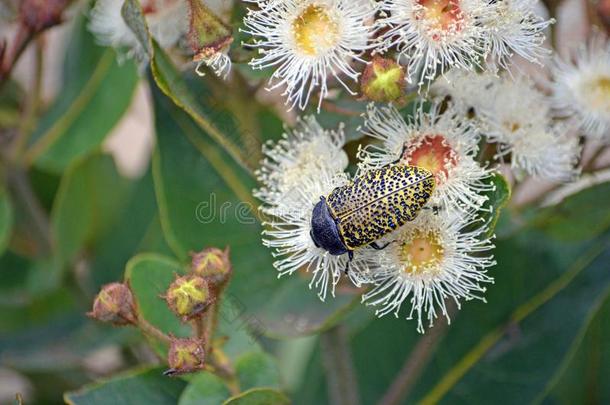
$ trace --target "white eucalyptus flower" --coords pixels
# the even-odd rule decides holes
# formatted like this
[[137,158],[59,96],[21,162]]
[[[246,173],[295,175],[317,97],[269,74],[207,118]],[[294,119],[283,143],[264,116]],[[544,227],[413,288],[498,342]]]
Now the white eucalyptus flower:
[[586,46],[581,46],[573,56],[573,61],[564,61],[557,59],[553,72],[554,79],[553,88],[553,105],[560,116],[567,118],[581,130],[583,134],[592,138],[606,142],[610,142],[610,41],[600,34],[595,34]]
[[505,69],[509,69],[510,59],[514,54],[518,55],[530,62],[540,64],[541,60],[547,58],[551,53],[550,49],[543,47],[545,39],[544,31],[554,20],[546,20],[535,13],[534,6],[538,0],[499,0],[493,4],[494,12],[486,23],[488,35],[490,58],[492,62]]
[[358,7],[350,0],[285,0],[275,1],[257,10],[250,9],[244,21],[246,27],[244,32],[251,34],[255,41],[252,46],[258,48],[260,56],[249,63],[255,69],[274,68],[270,89],[284,88],[284,94],[287,98],[286,105],[305,109],[313,92],[319,92],[318,109],[322,101],[328,94],[328,81],[331,76],[351,93],[342,75],[355,82],[360,74],[352,65],[353,60],[364,62],[359,55],[369,47],[368,42],[373,30],[372,25],[366,23],[373,15],[374,11],[373,7]]
[[490,142],[497,143],[498,154],[494,157],[505,160],[510,158],[511,167],[518,177],[528,174],[546,180],[563,182],[572,180],[580,174],[577,165],[581,151],[578,139],[570,134],[569,127],[554,121],[549,97],[539,90],[531,80],[522,75],[504,73],[498,76],[487,73],[479,74],[453,71],[434,83],[432,89],[437,95],[450,96],[453,102],[460,106],[463,114],[472,108],[483,133]]
[[377,26],[381,33],[378,46],[382,52],[390,48],[396,47],[401,57],[407,61],[408,81],[416,83],[420,86],[436,77],[437,73],[443,73],[449,66],[470,70],[476,69],[487,54],[485,45],[489,36],[484,22],[488,21],[494,13],[494,9],[487,0],[383,0],[379,8],[384,11],[385,16],[377,21]]
[[398,163],[423,167],[435,175],[436,187],[431,200],[431,205],[438,204],[445,209],[457,209],[461,211],[470,211],[479,209],[486,200],[481,194],[492,189],[489,179],[492,171],[480,165],[476,160],[479,138],[477,128],[468,120],[451,107],[441,114],[439,105],[435,104],[426,113],[422,106],[418,107],[415,114],[406,121],[395,107],[377,107],[369,105],[365,118],[365,134],[381,141],[381,144],[371,144],[359,152],[363,167],[382,167],[389,164]]
[[[299,120],[295,128],[287,131],[277,143],[270,142],[264,146],[263,151],[266,156],[256,174],[262,187],[253,193],[262,201],[261,211],[266,218],[263,243],[274,250],[274,255],[277,259],[274,264],[280,276],[302,270],[310,272],[313,276],[310,287],[318,290],[319,297],[324,301],[329,291],[334,297],[335,287],[342,274],[348,267],[349,255],[335,256],[316,246],[311,237],[311,223],[313,209],[322,196],[326,196],[337,187],[343,186],[349,183],[349,177],[344,172],[348,164],[348,158],[342,148],[345,140],[342,125],[338,131],[324,130],[312,115]],[[353,261],[349,265],[349,276],[356,286],[360,286],[362,275],[368,274],[368,252],[373,249],[364,248],[356,250]]]
[[490,251],[494,247],[488,235],[488,227],[475,221],[465,223],[462,216],[457,216],[447,211],[442,211],[437,214],[423,212],[412,222],[397,230],[387,238],[391,243],[387,248],[379,252],[377,256],[378,269],[373,273],[370,281],[375,285],[362,298],[363,302],[378,307],[375,315],[382,316],[392,312],[397,318],[404,303],[409,307],[407,319],[417,318],[417,331],[424,333],[424,318],[431,327],[439,313],[449,319],[446,303],[449,299],[454,301],[459,309],[462,300],[478,299],[485,301],[482,294],[487,290],[482,284],[494,282],[487,274],[487,269],[496,264]]
[[489,140],[498,144],[498,159],[510,155],[511,166],[518,176],[523,172],[542,179],[563,182],[572,180],[580,174],[576,166],[580,156],[581,148],[576,137],[570,135],[568,126],[552,121],[551,107],[549,98],[537,88],[532,81],[523,76],[511,76],[504,74],[492,84],[487,86],[486,91],[480,93],[474,107],[477,115],[483,124],[484,131]]
[[499,80],[498,75],[489,72],[477,73],[468,72],[458,69],[451,69],[442,76],[437,78],[431,86],[431,94],[437,98],[451,97],[452,104],[464,114],[469,110],[483,105],[483,97]]
[[295,128],[286,130],[279,142],[269,142],[263,146],[263,152],[266,157],[261,163],[261,167],[257,172],[257,177],[262,187],[255,191],[255,196],[264,202],[262,210],[267,213],[273,213],[278,206],[287,207],[300,203],[302,190],[300,185],[303,180],[311,177],[315,177],[317,172],[341,173],[348,167],[348,157],[342,149],[346,139],[341,125],[337,131],[324,130],[312,115],[299,120]]
[[265,222],[266,229],[263,233],[263,244],[273,249],[273,255],[278,259],[273,263],[280,276],[293,273],[302,270],[313,274],[309,285],[318,291],[319,298],[324,301],[330,289],[331,296],[335,296],[335,288],[342,274],[349,268],[349,274],[354,284],[359,285],[361,281],[361,277],[370,273],[369,267],[373,262],[372,249],[364,248],[355,251],[353,261],[345,254],[338,256],[331,255],[328,251],[316,246],[311,237],[311,224],[313,208],[320,201],[320,197],[327,195],[337,187],[343,186],[349,183],[348,177],[341,171],[333,170],[328,165],[313,170],[308,174],[303,172],[303,176],[298,182],[298,196],[290,204],[284,205],[282,201],[278,202],[271,218]]
[[227,46],[226,48],[203,55],[198,55],[199,59],[195,70],[199,76],[205,76],[205,72],[200,68],[204,65],[213,70],[215,74],[223,79],[227,78],[231,70],[232,64],[230,57],[228,55],[229,47]]

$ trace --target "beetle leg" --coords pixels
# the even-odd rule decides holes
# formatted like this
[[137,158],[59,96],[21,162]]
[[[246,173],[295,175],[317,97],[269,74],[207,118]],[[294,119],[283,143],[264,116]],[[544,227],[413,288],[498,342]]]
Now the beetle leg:
[[391,242],[388,242],[382,246],[378,245],[377,242],[373,242],[369,244],[373,249],[378,250],[382,250],[386,248]]
[[437,216],[441,209],[441,207],[437,205],[435,205],[430,207],[429,206],[425,206],[421,208],[424,210],[432,210],[433,214]]
[[349,259],[347,263],[344,271],[345,275],[348,275],[349,271],[349,266],[352,260],[353,260],[354,254],[352,250],[348,251],[348,257]]
[[399,157],[391,164],[399,164],[402,159],[403,158],[406,147],[406,143],[402,148]]

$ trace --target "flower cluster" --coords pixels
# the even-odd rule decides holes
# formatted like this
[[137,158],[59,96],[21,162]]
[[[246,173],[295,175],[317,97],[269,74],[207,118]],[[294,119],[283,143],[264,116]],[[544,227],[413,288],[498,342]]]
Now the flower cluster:
[[532,80],[520,75],[503,74],[499,76],[488,74],[466,73],[453,71],[433,85],[433,90],[440,95],[448,95],[464,111],[473,109],[476,122],[489,143],[497,144],[497,152],[495,158],[506,160],[510,155],[510,164],[518,178],[523,178],[525,174],[548,180],[561,182],[573,180],[578,174],[577,165],[581,150],[578,138],[570,131],[571,127],[567,123],[555,121],[550,97],[543,93]]
[[164,296],[157,297],[165,300],[168,308],[183,322],[192,322],[194,331],[191,337],[177,337],[158,328],[147,320],[147,315],[138,308],[137,301],[128,282],[122,283],[115,282],[104,286],[95,298],[92,311],[88,313],[91,318],[118,326],[134,325],[149,337],[168,344],[167,361],[169,368],[164,374],[168,376],[176,376],[203,370],[208,363],[214,363],[214,355],[221,351],[218,346],[212,351],[211,346],[217,324],[220,298],[232,275],[232,269],[228,248],[223,251],[217,248],[207,248],[200,252],[192,253],[192,261],[188,273],[184,275],[175,275],[175,279],[168,287]]
[[[262,201],[261,212],[268,217],[262,243],[273,250],[279,276],[301,272],[312,274],[310,287],[316,287],[321,300],[332,294],[342,278],[362,291],[362,302],[374,308],[379,317],[391,313],[398,317],[405,306],[407,319],[416,318],[418,331],[423,332],[426,323],[431,326],[438,316],[451,317],[450,301],[458,308],[464,300],[483,299],[486,286],[494,280],[486,272],[494,265],[493,248],[494,205],[488,198],[495,193],[499,164],[507,164],[518,181],[528,176],[558,183],[574,180],[579,175],[583,136],[602,141],[608,132],[608,44],[605,38],[597,37],[570,62],[557,59],[545,81],[536,82],[523,74],[507,70],[513,53],[530,62],[538,62],[550,52],[541,47],[549,21],[536,17],[530,1],[436,0],[427,1],[387,0],[377,4],[379,20],[361,15],[360,29],[372,29],[367,47],[351,47],[360,53],[348,54],[344,48],[332,48],[340,18],[348,16],[341,1],[257,1],[258,9],[250,12],[245,24],[258,27],[248,32],[269,39],[276,26],[265,19],[273,17],[285,28],[273,39],[281,42],[257,42],[264,56],[252,63],[278,67],[272,77],[284,85],[290,106],[303,107],[315,87],[321,91],[317,106],[327,94],[327,75],[318,73],[323,65],[336,74],[336,66],[317,57],[340,49],[342,61],[362,59],[362,52],[379,53],[395,52],[398,62],[375,54],[360,81],[364,96],[379,103],[391,101],[404,105],[405,94],[396,81],[427,83],[427,90],[410,108],[400,109],[397,105],[369,104],[362,117],[361,134],[368,140],[357,152],[357,172],[350,174],[343,126],[334,132],[321,127],[312,115],[301,120],[277,143],[264,146],[265,158],[257,175],[262,187],[254,193]],[[355,185],[380,175],[386,168],[399,167],[424,169],[434,180],[435,187],[426,198],[426,204],[418,213],[414,196],[383,195],[383,177],[369,200],[365,196],[349,194]],[[349,215],[341,218],[329,202],[339,193],[350,206]],[[372,228],[376,241],[348,247],[347,240],[360,240]],[[387,197],[402,203],[380,212],[378,200]],[[416,213],[397,225],[394,220],[407,205]],[[326,207],[330,217],[320,237],[320,206]],[[352,236],[348,235],[343,221],[350,222]],[[335,242],[329,244],[319,243],[321,237]],[[352,64],[348,64],[347,77],[351,77]],[[320,32],[331,32],[331,36],[320,36]],[[321,63],[309,70],[312,62]],[[368,217],[359,211],[373,213]]]
[[361,0],[356,2],[344,0],[269,1],[257,0],[245,19],[246,31],[255,38],[251,45],[259,50],[261,56],[250,61],[254,68],[274,68],[271,88],[283,87],[289,106],[304,109],[314,91],[318,91],[318,108],[323,98],[328,96],[328,80],[330,76],[352,92],[341,76],[356,81],[360,73],[355,68],[352,62],[363,62],[363,54],[396,54],[396,59],[406,64],[406,81],[421,86],[432,80],[450,66],[470,71],[486,66],[495,69],[508,66],[510,58],[516,54],[531,62],[538,62],[550,53],[542,47],[544,39],[543,31],[553,21],[540,18],[534,11],[534,0],[384,0],[380,2]]
[[344,86],[346,90],[351,91],[341,77],[343,75],[352,80],[356,81],[360,73],[350,62],[354,61],[365,62],[360,56],[369,48],[374,28],[372,21],[375,11],[374,2],[346,0],[284,0],[258,3],[263,5],[257,10],[250,10],[244,21],[246,26],[244,31],[255,38],[253,45],[260,50],[261,57],[253,60],[250,65],[256,69],[275,68],[270,89],[282,87],[287,98],[287,104],[304,109],[314,91],[319,89],[318,106],[328,94],[327,77],[331,76]]
[[[265,147],[266,157],[258,174],[262,186],[255,194],[264,202],[260,210],[269,217],[263,239],[265,245],[273,249],[277,259],[275,264],[280,276],[301,270],[312,273],[311,286],[318,288],[320,298],[324,299],[329,291],[334,295],[336,286],[344,273],[354,286],[370,289],[363,297],[363,301],[378,308],[376,312],[380,315],[391,312],[396,314],[406,300],[412,305],[408,316],[417,315],[418,329],[423,332],[423,318],[432,324],[438,313],[449,316],[444,301],[450,297],[459,304],[460,299],[482,298],[484,284],[493,281],[485,273],[494,262],[490,251],[493,247],[488,225],[477,216],[487,199],[484,194],[493,188],[491,181],[492,171],[476,162],[479,137],[476,129],[458,119],[458,112],[452,108],[442,111],[440,105],[434,105],[427,113],[420,107],[413,121],[406,122],[394,107],[378,108],[371,106],[366,114],[363,132],[382,141],[381,144],[361,149],[361,165],[353,177],[347,173],[347,157],[342,149],[344,137],[341,129],[336,132],[324,130],[313,117],[308,117],[276,145]],[[389,165],[417,166],[432,174],[437,185],[427,206],[432,210],[423,209],[413,221],[386,234],[380,241],[386,248],[378,251],[370,246],[359,247],[349,254],[334,255],[316,244],[312,236],[312,219],[314,207],[334,190],[348,186],[368,172]]]
[[[494,264],[493,251],[494,204],[490,199],[498,183],[500,168],[512,171],[511,181],[520,182],[528,176],[559,184],[579,177],[584,142],[610,143],[610,41],[599,33],[567,58],[552,57],[544,34],[553,20],[542,16],[535,0],[248,0],[241,30],[243,42],[237,45],[227,15],[234,3],[209,0],[141,0],[142,11],[153,39],[162,47],[179,47],[197,63],[197,73],[205,65],[226,79],[233,60],[249,61],[249,66],[262,74],[245,74],[245,63],[233,76],[235,84],[277,90],[289,110],[313,107],[344,111],[331,99],[349,95],[372,102],[363,111],[360,128],[348,138],[366,138],[366,144],[349,157],[345,150],[345,125],[333,130],[322,127],[315,116],[304,116],[277,141],[263,145],[264,160],[256,174],[261,186],[253,192],[262,203],[260,209],[264,222],[263,244],[273,251],[278,276],[309,273],[310,283],[322,300],[334,295],[341,280],[362,291],[362,301],[375,308],[378,315],[398,314],[407,305],[407,318],[416,318],[419,332],[439,316],[450,317],[447,301],[484,300],[485,287],[494,280],[486,273]],[[122,18],[122,0],[98,0],[92,11],[90,28],[102,43],[127,49],[128,55],[142,55],[140,39]],[[184,320],[196,318],[211,305],[210,297],[217,295],[214,277],[223,280],[225,273],[203,276],[197,272],[175,281],[166,297],[171,308]],[[128,300],[117,304],[122,311],[101,316],[116,323],[134,323]],[[384,189],[390,181],[382,176],[391,168],[405,169],[400,192]],[[352,205],[340,219],[327,199],[336,193]],[[370,197],[349,195],[355,184],[375,188]],[[536,81],[522,72],[535,68],[542,78]],[[197,263],[213,267],[221,263],[199,257]],[[349,245],[345,226],[352,226]],[[182,48],[188,39],[191,53]],[[375,177],[377,184],[363,184]]]
[[[494,281],[486,272],[496,263],[493,257],[493,206],[488,199],[495,190],[498,164],[508,163],[517,180],[529,176],[556,182],[571,181],[579,175],[578,165],[582,149],[579,134],[600,140],[608,122],[606,81],[608,77],[607,41],[597,38],[586,50],[580,50],[573,64],[557,60],[547,81],[538,83],[520,73],[491,71],[475,72],[451,58],[452,52],[444,54],[453,68],[438,77],[431,75],[429,99],[411,104],[412,109],[400,109],[393,105],[368,104],[359,130],[369,141],[358,150],[356,174],[349,173],[343,130],[331,131],[322,128],[312,116],[304,118],[276,144],[267,144],[262,152],[267,156],[257,174],[262,187],[254,193],[263,203],[260,210],[268,217],[262,243],[273,249],[280,276],[300,271],[313,273],[310,287],[317,287],[321,299],[334,292],[344,273],[355,288],[363,288],[362,301],[381,316],[391,313],[397,317],[405,306],[407,319],[415,318],[420,333],[440,316],[449,318],[451,311],[447,303],[452,301],[459,308],[463,300],[484,299],[485,286]],[[336,249],[320,246],[314,234],[315,208],[338,192],[346,194],[352,185],[363,181],[367,174],[393,166],[416,167],[426,170],[434,179],[435,186],[422,210],[401,226],[381,231],[379,218],[360,216],[361,221],[370,221],[379,234],[375,242],[356,247]],[[526,8],[527,2],[498,2],[488,9],[475,2],[463,4],[458,13],[481,12],[476,21],[485,21],[487,13],[506,13],[507,25],[501,28],[477,23],[469,27],[458,25],[452,27],[492,35],[469,43],[483,45],[480,61],[492,59],[498,69],[506,68],[510,50],[531,61],[542,56],[540,32],[548,23],[526,13],[521,41],[511,42],[505,31],[517,31],[515,12]],[[364,82],[381,103],[395,92],[396,78],[403,78],[404,70],[376,56]],[[346,247],[342,224],[347,219],[334,216],[329,233],[335,232]],[[386,37],[408,31],[397,29],[383,31]],[[379,216],[395,217],[395,212],[370,211]],[[366,223],[355,224],[356,232],[365,232]],[[376,201],[361,201],[357,211]],[[265,12],[270,13],[274,6],[266,2]],[[416,8],[431,6],[436,3],[417,4]],[[451,10],[451,3],[444,4],[443,10]],[[425,45],[416,45],[415,50],[427,49]],[[411,73],[419,71],[411,66],[406,69]]]

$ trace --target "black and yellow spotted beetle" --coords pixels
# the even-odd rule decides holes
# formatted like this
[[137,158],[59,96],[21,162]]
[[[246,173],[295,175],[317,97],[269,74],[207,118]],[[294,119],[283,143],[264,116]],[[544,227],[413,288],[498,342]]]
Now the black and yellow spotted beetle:
[[324,249],[332,255],[341,255],[347,253],[351,262],[354,249],[368,245],[376,249],[383,249],[375,241],[415,218],[430,198],[435,186],[435,181],[432,173],[420,167],[401,165],[390,165],[379,169],[370,170],[353,180],[350,184],[334,189],[327,197],[323,196],[313,209],[310,235],[316,246]]

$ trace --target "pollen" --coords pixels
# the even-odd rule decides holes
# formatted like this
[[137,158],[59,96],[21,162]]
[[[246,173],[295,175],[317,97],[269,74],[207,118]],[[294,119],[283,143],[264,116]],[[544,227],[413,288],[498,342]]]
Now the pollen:
[[462,23],[464,17],[459,4],[459,0],[418,0],[417,3],[421,7],[416,14],[416,19],[422,22],[429,32],[433,40],[440,40],[443,34],[448,34],[461,31]]
[[407,164],[424,168],[434,174],[437,184],[442,184],[444,179],[448,178],[450,170],[457,165],[458,159],[458,154],[447,142],[445,138],[441,135],[426,135],[415,142],[409,147],[405,148],[403,159]]
[[439,233],[434,231],[424,231],[415,229],[407,234],[402,241],[399,252],[400,259],[403,264],[403,269],[404,273],[414,276],[436,276],[441,270],[441,266],[445,252]]
[[294,184],[298,184],[303,177],[309,170],[322,164],[320,156],[320,145],[316,142],[312,142],[309,144],[304,146],[302,151],[295,156],[293,161],[289,167],[285,167],[280,179],[282,187],[292,188]]
[[598,76],[584,85],[583,92],[589,101],[591,108],[595,110],[610,113],[610,76]]
[[311,4],[292,22],[292,29],[297,51],[303,55],[313,57],[318,56],[334,48],[337,44],[339,40],[339,29],[338,25],[325,6]]

